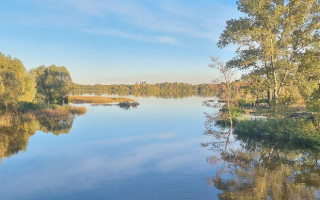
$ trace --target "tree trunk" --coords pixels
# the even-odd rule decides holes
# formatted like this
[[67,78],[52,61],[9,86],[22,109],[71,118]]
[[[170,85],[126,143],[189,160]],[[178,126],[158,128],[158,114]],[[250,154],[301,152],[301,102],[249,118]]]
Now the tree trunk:
[[228,111],[230,124],[230,128],[229,129],[227,138],[225,148],[225,152],[227,149],[227,147],[229,143],[229,140],[233,125],[231,112],[230,105],[230,97],[228,97],[227,101]]
[[270,89],[269,87],[267,92],[268,104],[270,110],[271,104],[271,100],[270,93]]
[[273,56],[271,56],[271,64],[270,62],[271,66],[272,73],[273,79],[273,105],[276,111],[277,100],[278,102],[278,94],[277,96],[278,88],[278,82],[276,73],[274,63]]
[[289,73],[289,71],[287,68],[284,76],[280,83],[279,90],[278,88],[277,95],[279,96],[281,92],[282,88],[285,84],[286,79]]

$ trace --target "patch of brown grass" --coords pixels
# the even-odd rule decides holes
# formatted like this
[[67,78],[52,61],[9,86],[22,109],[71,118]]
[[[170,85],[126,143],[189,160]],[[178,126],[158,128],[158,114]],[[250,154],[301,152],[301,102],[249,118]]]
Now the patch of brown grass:
[[81,115],[85,114],[87,111],[86,107],[79,107],[69,106],[69,112],[73,113],[71,114]]
[[134,100],[129,98],[121,97],[106,97],[88,96],[69,96],[69,102],[78,104],[85,103],[102,104],[116,103],[129,102],[133,102]]
[[41,117],[39,118],[46,117],[55,118],[59,118],[69,115],[69,113],[67,109],[61,106],[62,107],[58,107],[55,109],[48,108],[32,111],[32,115],[33,113],[37,118]]
[[30,112],[38,118],[43,118],[58,119],[63,118],[71,114],[81,115],[86,113],[87,109],[84,107],[65,106],[60,106],[54,109],[48,108],[32,111]]

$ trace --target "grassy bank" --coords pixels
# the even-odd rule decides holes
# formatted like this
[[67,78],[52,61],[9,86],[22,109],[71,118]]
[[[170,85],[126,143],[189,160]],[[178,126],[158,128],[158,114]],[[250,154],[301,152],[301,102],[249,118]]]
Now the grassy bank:
[[72,103],[79,104],[84,103],[101,104],[118,103],[130,102],[134,102],[134,100],[129,98],[121,97],[106,97],[88,96],[70,96],[69,98],[69,102]]
[[[302,112],[296,112],[297,108],[288,109],[279,107],[276,112],[260,104],[265,104],[264,100],[260,102],[258,107],[251,102],[240,99],[232,102],[230,106],[233,125],[234,134],[239,137],[246,137],[255,138],[261,141],[268,141],[271,143],[280,142],[302,147],[315,148],[320,149],[320,127],[313,115],[305,110]],[[230,126],[230,122],[228,109],[226,103],[220,110],[219,114],[215,120],[216,124],[222,127],[226,127]]]
[[254,120],[250,120],[242,121],[234,126],[234,134],[241,136],[247,136],[257,138],[264,139],[284,142],[299,146],[315,148],[320,148],[320,130],[316,127],[312,121],[303,119],[298,119],[284,118],[282,119]]

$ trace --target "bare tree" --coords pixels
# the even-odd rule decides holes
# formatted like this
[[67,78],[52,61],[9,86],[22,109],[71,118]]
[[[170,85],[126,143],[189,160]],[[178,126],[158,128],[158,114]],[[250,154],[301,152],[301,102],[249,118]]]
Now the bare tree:
[[225,86],[224,88],[226,97],[228,112],[229,121],[232,128],[233,122],[232,124],[231,106],[232,86],[232,82],[235,78],[235,74],[233,70],[232,72],[232,69],[227,67],[226,65],[220,58],[216,57],[211,57],[211,59],[212,63],[208,65],[210,67],[218,70],[222,79],[220,82],[221,83]]

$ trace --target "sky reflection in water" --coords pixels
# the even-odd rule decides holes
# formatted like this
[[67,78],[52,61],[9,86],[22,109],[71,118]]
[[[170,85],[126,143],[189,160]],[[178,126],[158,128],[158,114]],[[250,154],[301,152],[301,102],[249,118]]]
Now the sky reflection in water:
[[[275,141],[257,140],[253,138],[230,136],[231,143],[225,148],[227,138],[214,134],[220,130],[210,119],[211,114],[218,109],[202,106],[202,102],[207,99],[199,97],[192,97],[181,99],[164,99],[151,97],[145,98],[137,98],[140,104],[137,108],[127,110],[114,106],[94,106],[86,105],[88,109],[86,115],[69,118],[63,126],[55,121],[31,121],[27,123],[17,124],[8,129],[0,128],[0,158],[2,158],[0,168],[0,199],[136,199],[280,199],[319,199],[320,176],[319,151],[293,147]],[[15,131],[18,126],[24,127],[23,131]],[[51,130],[56,130],[54,134],[45,134]],[[34,134],[37,129],[43,130]],[[222,131],[228,133],[228,128]]]
[[201,143],[211,140],[208,136],[203,135],[204,129],[203,124],[205,119],[203,113],[206,108],[202,106],[203,97],[192,97],[184,99],[160,99],[152,98],[139,98],[140,105],[137,109],[123,110],[118,107],[102,106],[87,106],[88,110],[86,115],[78,117],[74,121],[70,134],[57,136],[50,134],[45,134],[40,131],[30,138],[26,151],[3,159],[0,168],[0,199],[7,199],[199,199],[213,199],[217,197],[217,190],[213,187],[208,187],[206,178],[212,176],[214,170],[205,159],[213,153],[201,147]]

